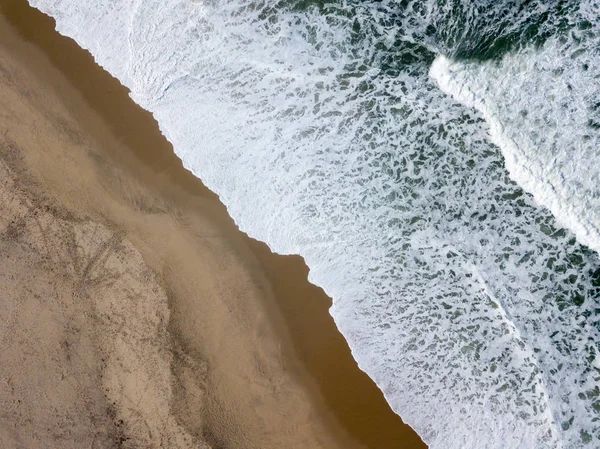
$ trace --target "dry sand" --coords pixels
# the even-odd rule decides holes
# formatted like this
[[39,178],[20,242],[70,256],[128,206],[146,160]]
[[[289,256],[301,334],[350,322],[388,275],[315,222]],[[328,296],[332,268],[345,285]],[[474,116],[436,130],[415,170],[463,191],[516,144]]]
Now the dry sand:
[[16,28],[0,16],[0,440],[6,448],[204,447],[205,443],[214,448],[403,448],[424,447],[416,435],[391,411],[370,379],[358,369],[327,311],[331,300],[306,280],[308,270],[300,258],[272,255],[266,246],[240,233],[217,198],[181,166],[150,114],[136,106],[119,83],[94,64],[90,55],[53,31],[53,22],[20,0],[0,0],[2,12]]

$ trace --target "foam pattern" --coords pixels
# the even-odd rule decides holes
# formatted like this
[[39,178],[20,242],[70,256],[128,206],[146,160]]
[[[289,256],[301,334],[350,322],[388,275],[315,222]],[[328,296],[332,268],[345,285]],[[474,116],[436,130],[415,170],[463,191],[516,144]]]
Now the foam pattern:
[[[492,141],[502,149],[511,177],[535,197],[537,201],[550,209],[560,224],[571,229],[580,242],[600,252],[600,166],[594,162],[600,159],[600,97],[598,89],[600,78],[600,39],[595,29],[584,28],[571,31],[568,35],[548,41],[543,47],[506,55],[502,60],[485,63],[453,62],[440,55],[432,67],[431,73],[442,89],[464,104],[479,110],[489,123]],[[600,17],[600,11],[595,11],[595,17]]]

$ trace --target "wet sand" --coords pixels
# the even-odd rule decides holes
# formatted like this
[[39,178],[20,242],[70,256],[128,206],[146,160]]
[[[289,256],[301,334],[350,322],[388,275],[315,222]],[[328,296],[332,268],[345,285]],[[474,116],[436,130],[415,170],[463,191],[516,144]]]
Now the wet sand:
[[[28,6],[24,0],[1,0],[2,12],[20,34],[19,38],[2,23],[3,79],[18,69],[28,73],[29,79],[15,76],[8,86],[18,93],[17,97],[2,96],[5,112],[17,102],[25,103],[19,119],[15,114],[0,116],[0,142],[18,149],[22,166],[50,198],[81,219],[93,221],[130,242],[156,276],[157,282],[166,293],[170,313],[167,328],[170,340],[172,384],[170,413],[189,438],[208,441],[213,447],[327,447],[410,448],[425,447],[417,436],[389,408],[376,386],[357,366],[327,311],[331,302],[324,292],[307,281],[308,269],[300,257],[273,255],[266,246],[241,234],[216,196],[184,169],[152,117],[128,99],[127,90],[94,63],[91,55],[54,31],[54,21]],[[10,57],[19,68],[10,67]]]

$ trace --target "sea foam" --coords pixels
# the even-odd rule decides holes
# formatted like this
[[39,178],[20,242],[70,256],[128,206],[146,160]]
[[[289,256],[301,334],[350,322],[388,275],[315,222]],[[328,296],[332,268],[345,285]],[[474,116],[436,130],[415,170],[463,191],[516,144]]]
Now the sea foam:
[[431,69],[431,75],[442,89],[462,103],[480,111],[490,126],[491,139],[503,151],[506,165],[513,179],[534,196],[539,203],[550,209],[560,224],[572,230],[580,242],[600,252],[600,166],[596,163],[600,158],[600,119],[598,86],[600,71],[600,54],[597,40],[583,44],[569,40],[561,43],[556,40],[549,41],[543,48],[506,55],[500,62],[476,63],[453,62],[442,56],[437,58]]
[[[360,366],[380,386],[392,408],[434,448],[579,448],[598,438],[598,332],[597,302],[600,276],[598,256],[580,245],[508,177],[500,150],[489,142],[489,128],[496,143],[503,139],[537,141],[517,133],[531,133],[531,124],[523,123],[518,132],[495,131],[495,120],[505,120],[518,102],[526,103],[528,92],[510,88],[514,101],[503,100],[507,83],[486,98],[485,81],[473,78],[481,66],[455,66],[438,58],[432,73],[439,83],[460,100],[483,111],[483,116],[443,93],[429,75],[435,53],[421,52],[413,40],[424,29],[419,21],[404,20],[403,26],[422,27],[404,36],[377,5],[349,6],[345,3],[300,10],[244,1],[136,0],[34,0],[30,3],[56,18],[58,30],[91,51],[98,62],[131,89],[134,100],[153,113],[184,165],[218,193],[242,231],[269,244],[275,252],[302,254],[311,269],[310,278],[333,298],[332,314]],[[505,150],[510,171],[542,204],[554,205],[517,174],[517,169],[543,167],[547,160],[524,163]],[[578,236],[592,235],[593,216],[579,214],[558,215],[584,223],[585,233],[572,226]],[[456,92],[465,86],[485,99],[471,104]],[[542,171],[531,178],[545,183],[548,171]]]

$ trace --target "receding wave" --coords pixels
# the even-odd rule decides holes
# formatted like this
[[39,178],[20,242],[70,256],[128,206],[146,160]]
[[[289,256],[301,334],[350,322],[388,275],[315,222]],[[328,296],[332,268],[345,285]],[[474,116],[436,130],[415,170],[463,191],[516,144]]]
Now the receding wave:
[[331,312],[359,364],[380,386],[392,408],[434,448],[573,448],[597,446],[600,436],[600,369],[596,360],[600,339],[600,265],[597,254],[583,244],[598,251],[598,99],[597,17],[592,2],[539,2],[519,1],[281,2],[169,0],[31,0],[33,5],[57,18],[57,29],[90,50],[98,62],[131,89],[133,99],[154,114],[186,166],[221,196],[240,228],[278,252],[303,254],[311,270],[311,280],[325,288],[334,301]]

